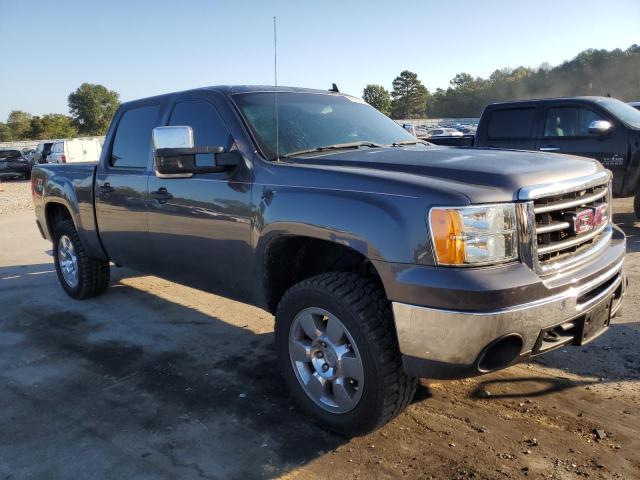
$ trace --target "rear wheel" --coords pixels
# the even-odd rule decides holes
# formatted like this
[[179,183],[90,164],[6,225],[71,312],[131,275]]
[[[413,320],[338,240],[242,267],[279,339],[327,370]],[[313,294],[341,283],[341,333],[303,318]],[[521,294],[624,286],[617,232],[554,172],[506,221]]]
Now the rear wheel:
[[76,299],[83,299],[95,296],[103,292],[108,286],[110,274],[109,262],[88,256],[81,242],[75,226],[71,220],[65,220],[56,225],[54,232],[54,246],[53,250],[55,267],[61,285],[68,295]]
[[317,276],[293,286],[281,300],[276,316],[276,346],[280,370],[290,392],[300,408],[323,427],[344,435],[358,435],[371,431],[392,419],[409,404],[418,382],[404,373],[389,303],[380,287],[371,280],[349,273],[335,272]]

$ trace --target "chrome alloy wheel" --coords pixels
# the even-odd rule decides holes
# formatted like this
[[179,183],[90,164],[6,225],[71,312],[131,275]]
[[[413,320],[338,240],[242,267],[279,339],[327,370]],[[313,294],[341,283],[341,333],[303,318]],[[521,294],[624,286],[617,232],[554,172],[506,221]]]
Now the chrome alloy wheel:
[[364,369],[360,355],[351,335],[343,323],[334,315],[320,308],[311,307],[300,311],[293,320],[289,334],[289,356],[297,378],[307,395],[320,407],[332,413],[345,413],[355,408],[362,395],[364,384]]
[[67,235],[62,235],[58,242],[58,260],[61,272],[65,281],[69,287],[73,288],[77,287],[79,279],[78,272],[78,259],[73,244]]

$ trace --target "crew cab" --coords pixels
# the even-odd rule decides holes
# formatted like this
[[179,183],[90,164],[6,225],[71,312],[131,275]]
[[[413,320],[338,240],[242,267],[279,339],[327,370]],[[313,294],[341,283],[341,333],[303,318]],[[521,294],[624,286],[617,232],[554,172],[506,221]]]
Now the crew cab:
[[432,144],[456,146],[470,146],[482,148],[503,148],[552,152],[583,156],[596,159],[613,173],[613,193],[620,196],[634,195],[640,188],[640,111],[616,99],[605,97],[572,97],[535,100],[528,100],[490,104],[484,110],[475,136],[467,135],[461,139],[456,137],[443,137],[428,139]]
[[86,299],[107,290],[112,264],[125,266],[261,307],[275,315],[275,349],[284,382],[301,409],[326,428],[349,436],[369,431],[389,421],[410,403],[419,378],[462,378],[493,371],[567,345],[583,345],[605,332],[621,305],[627,282],[623,272],[625,236],[611,221],[611,174],[594,160],[554,153],[441,147],[422,142],[360,99],[333,91],[275,87],[223,86],[186,91],[124,103],[114,116],[98,163],[35,166],[32,186],[37,224],[43,236],[52,241],[55,267],[62,289],[74,299]]

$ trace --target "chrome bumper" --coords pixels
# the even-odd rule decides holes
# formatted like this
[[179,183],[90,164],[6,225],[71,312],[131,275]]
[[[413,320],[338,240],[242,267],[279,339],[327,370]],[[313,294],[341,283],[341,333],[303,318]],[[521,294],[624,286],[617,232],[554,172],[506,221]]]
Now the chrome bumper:
[[[519,335],[523,341],[520,358],[536,353],[534,348],[543,330],[586,315],[608,301],[612,301],[612,316],[619,310],[626,285],[626,279],[622,272],[623,258],[612,267],[588,282],[548,298],[499,310],[487,312],[454,311],[410,305],[396,302],[392,304],[400,350],[404,356],[428,361],[430,365],[454,365],[461,371],[473,373],[474,367],[485,348],[499,338],[510,335]],[[412,370],[412,375],[430,377],[430,372],[419,374]]]

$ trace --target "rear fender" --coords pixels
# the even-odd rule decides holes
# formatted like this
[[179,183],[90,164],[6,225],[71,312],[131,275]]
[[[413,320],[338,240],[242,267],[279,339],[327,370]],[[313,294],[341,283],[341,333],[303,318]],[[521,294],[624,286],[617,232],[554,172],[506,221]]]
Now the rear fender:
[[105,260],[107,257],[100,243],[95,222],[93,196],[93,175],[85,179],[71,180],[62,175],[55,175],[45,181],[42,194],[43,202],[43,214],[45,236],[52,241],[53,229],[46,217],[47,207],[52,204],[59,204],[67,209],[75,226],[83,245],[89,256]]

